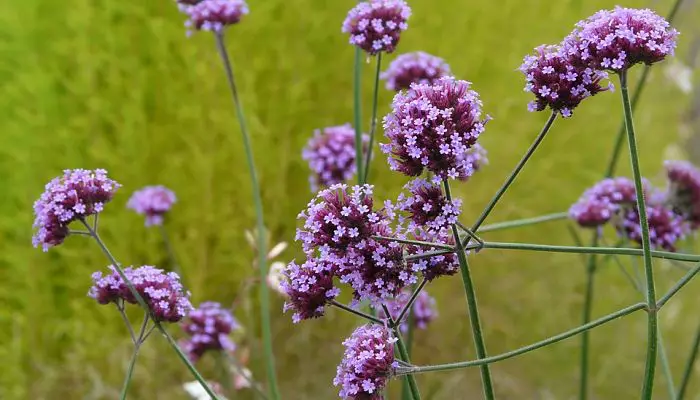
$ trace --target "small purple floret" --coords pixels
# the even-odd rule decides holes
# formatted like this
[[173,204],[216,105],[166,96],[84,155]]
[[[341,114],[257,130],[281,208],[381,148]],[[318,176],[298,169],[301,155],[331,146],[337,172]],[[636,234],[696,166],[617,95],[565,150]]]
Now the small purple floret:
[[423,227],[428,230],[439,231],[448,227],[457,222],[461,209],[462,202],[461,199],[447,200],[439,184],[429,182],[421,178],[417,178],[408,183],[404,188],[411,194],[407,196],[402,193],[399,197],[397,203],[397,209],[408,213],[410,220],[407,230],[411,231]]
[[176,196],[172,191],[163,186],[159,185],[157,186],[147,186],[133,193],[127,204],[127,207],[134,210],[137,214],[145,215],[146,219],[145,226],[163,225],[164,216],[176,201]]
[[221,32],[226,26],[233,25],[239,22],[243,16],[248,14],[249,10],[245,0],[202,0],[193,5],[184,7],[184,11],[188,14],[189,18],[186,24],[187,27],[198,30],[217,32]]
[[394,51],[399,41],[401,32],[407,29],[407,20],[411,14],[411,10],[404,0],[369,0],[361,2],[350,10],[342,26],[342,32],[350,34],[350,43],[361,48],[370,55],[375,55],[381,52],[390,53]]
[[[650,244],[653,249],[657,249],[675,252],[676,250],[675,243],[679,240],[684,238],[690,231],[690,226],[683,218],[662,204],[647,205],[647,214],[650,238]],[[641,245],[642,243],[642,232],[639,217],[638,209],[635,207],[626,210],[620,219],[615,221],[615,226],[620,236],[625,237]]]
[[[356,172],[355,129],[349,124],[329,127],[314,132],[314,137],[310,139],[302,154],[303,159],[307,161],[312,172],[310,182],[312,191],[317,191],[322,187],[328,187],[338,183],[342,183],[350,179]],[[368,135],[363,134],[362,139],[365,154],[369,140]]]
[[673,208],[675,212],[687,219],[692,225],[694,229],[700,226],[700,170],[688,161],[666,161],[664,164],[669,182],[668,187],[666,201],[669,206]]
[[281,282],[282,289],[288,298],[284,305],[284,311],[292,310],[294,313],[292,318],[294,323],[324,315],[325,307],[329,302],[339,295],[340,290],[334,287],[333,280],[335,265],[310,258],[299,266],[293,261],[284,269],[283,273],[286,279]]
[[[632,207],[636,205],[636,192],[634,182],[627,178],[620,177],[616,178],[608,178],[603,180],[584,192],[580,199],[570,208],[569,213],[570,217],[576,221],[583,227],[597,227],[605,224],[624,207]],[[649,192],[649,186],[648,182],[644,181],[645,191]]]
[[388,90],[399,91],[409,89],[412,83],[431,85],[441,78],[451,75],[450,67],[442,58],[434,56],[424,52],[418,52],[402,54],[392,61],[387,70],[380,75],[380,78],[386,81],[386,86]]
[[394,372],[397,365],[395,361],[393,345],[396,341],[387,327],[379,325],[366,325],[358,328],[343,343],[345,350],[343,358],[337,369],[337,374],[333,381],[334,385],[340,387],[339,396],[344,399],[363,400],[383,400],[383,390],[388,380]]
[[[434,320],[437,316],[436,302],[434,298],[429,295],[426,290],[422,290],[416,298],[410,310],[411,320],[415,327],[422,330],[427,328],[428,324]],[[411,290],[403,290],[400,295],[385,304],[391,315],[394,320],[399,317],[400,313],[407,304],[412,294]],[[400,330],[405,333],[408,329],[409,313],[408,311],[400,325]],[[377,316],[382,319],[387,318],[382,307],[377,307]]]
[[186,318],[182,323],[182,329],[189,337],[183,341],[183,348],[193,362],[198,360],[208,351],[223,351],[230,352],[234,351],[236,347],[229,337],[230,333],[239,328],[239,323],[228,309],[223,308],[221,304],[216,302],[204,302],[197,308],[190,311]]

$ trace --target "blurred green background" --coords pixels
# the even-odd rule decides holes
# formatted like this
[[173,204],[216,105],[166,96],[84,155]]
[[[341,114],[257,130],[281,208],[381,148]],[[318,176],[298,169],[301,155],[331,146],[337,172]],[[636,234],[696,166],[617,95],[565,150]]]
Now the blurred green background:
[[[103,237],[119,260],[127,264],[163,264],[166,258],[157,231],[143,228],[143,219],[123,207],[132,191],[148,184],[163,184],[175,190],[179,199],[168,225],[195,302],[215,300],[229,305],[252,270],[253,253],[243,235],[255,222],[239,131],[212,36],[203,32],[186,39],[183,19],[172,1],[28,0],[0,2],[0,399],[116,399],[131,352],[127,333],[114,309],[98,305],[86,296],[92,272],[108,264],[96,246],[81,237],[70,237],[65,244],[46,253],[31,247],[32,204],[47,181],[66,168],[106,168],[124,187],[100,218]],[[315,128],[352,121],[352,49],[339,27],[353,1],[294,0],[250,1],[251,14],[226,34],[254,144],[266,208],[266,221],[275,241],[293,241],[297,214],[311,197],[300,151]],[[617,3],[610,0],[525,1],[413,0],[409,30],[403,35],[398,52],[423,50],[446,58],[456,76],[472,81],[493,118],[481,140],[490,153],[491,164],[456,192],[465,201],[463,222],[471,223],[538,132],[547,115],[527,113],[523,79],[517,70],[523,56],[540,43],[557,43],[579,19]],[[489,354],[504,352],[574,327],[579,323],[585,272],[579,256],[488,251],[471,258]],[[561,120],[490,218],[492,222],[566,210],[584,189],[600,178],[622,116],[618,91],[585,101],[572,119]],[[279,377],[285,399],[331,399],[337,397],[332,380],[343,350],[341,342],[359,322],[332,309],[325,318],[295,325],[281,312],[282,300],[273,294],[273,327]],[[640,388],[645,356],[646,320],[641,312],[593,331],[592,340],[591,398],[634,398]],[[577,395],[578,338],[492,366],[500,399],[568,399]],[[666,78],[664,63],[655,67],[636,116],[645,175],[658,182],[665,147],[678,142],[690,99]],[[440,278],[427,288],[438,300],[440,317],[425,331],[418,332],[413,360],[419,364],[449,362],[474,357],[460,278]],[[192,379],[164,341],[155,335],[142,349],[131,394],[133,399],[185,399],[181,384]],[[661,312],[663,331],[677,382],[697,324],[697,294],[700,287],[695,281]],[[426,399],[480,398],[478,369],[421,375],[418,380]],[[599,269],[594,316],[599,316],[639,300],[613,264]],[[564,221],[486,235],[494,240],[571,244]],[[380,199],[395,198],[407,178],[390,172],[381,153],[375,157],[371,178]],[[681,30],[679,58],[687,56],[698,16],[697,3],[689,0],[677,19]],[[659,289],[664,290],[682,273],[658,262]],[[259,332],[255,307],[235,313],[253,335]],[[625,6],[651,6],[665,15],[672,1],[639,1],[623,1]],[[369,116],[372,65],[365,63],[364,116]],[[252,344],[251,369],[264,380],[259,344]],[[392,93],[380,91],[380,116],[387,112]],[[281,256],[286,262],[302,254],[294,244]],[[656,388],[659,399],[667,395],[660,369]],[[700,366],[689,392],[700,392]],[[216,379],[210,360],[204,360],[203,371]],[[626,157],[620,164],[624,175],[629,169]],[[233,398],[251,398],[244,391]]]

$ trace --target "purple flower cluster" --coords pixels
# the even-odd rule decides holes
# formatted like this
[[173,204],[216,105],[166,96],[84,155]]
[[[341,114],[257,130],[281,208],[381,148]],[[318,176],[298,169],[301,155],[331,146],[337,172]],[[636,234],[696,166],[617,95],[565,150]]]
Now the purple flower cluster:
[[188,356],[193,362],[199,360],[208,350],[232,352],[236,347],[229,337],[230,333],[240,326],[229,310],[223,308],[220,303],[214,302],[204,302],[197,308],[190,311],[186,318],[182,323],[182,329],[190,337],[183,342],[183,347]]
[[399,197],[397,203],[397,209],[408,213],[410,221],[408,228],[411,231],[423,227],[433,231],[438,231],[446,229],[456,222],[461,211],[462,200],[458,199],[448,201],[443,193],[441,186],[435,183],[429,182],[423,179],[418,178],[409,182],[404,188],[409,191],[410,196],[406,196],[402,193]]
[[396,93],[392,105],[392,111],[384,119],[385,134],[389,140],[389,144],[381,144],[381,150],[387,155],[390,167],[409,176],[418,176],[426,169],[435,174],[435,179],[467,179],[475,170],[474,159],[469,150],[474,147],[480,134],[484,131],[488,117],[482,120],[481,111],[482,104],[477,93],[469,88],[471,83],[447,77],[439,79],[434,85],[420,84],[413,84],[409,91]]
[[[428,324],[437,317],[436,303],[435,299],[428,294],[425,290],[422,290],[415,299],[410,311],[412,319],[412,323],[419,329],[426,329]],[[394,299],[385,303],[385,305],[394,320],[399,317],[402,310],[408,303],[412,294],[410,290],[403,290],[401,294]],[[400,325],[400,330],[405,333],[408,329],[408,318],[406,315]],[[377,308],[378,317],[383,319],[387,318],[382,307]]]
[[700,227],[700,170],[690,163],[685,161],[666,161],[664,165],[667,174],[668,182],[667,196],[666,200],[667,204],[673,208],[675,212],[682,216],[691,223],[694,229]]
[[[356,172],[355,132],[350,124],[329,127],[316,131],[308,143],[302,154],[303,159],[307,161],[312,172],[310,179],[311,189],[315,192],[321,187],[326,187],[349,180]],[[366,154],[369,137],[363,134],[362,138],[364,150]]]
[[[135,269],[130,267],[123,270],[124,274],[149,307],[151,317],[157,322],[177,322],[184,318],[192,308],[189,298],[190,294],[181,284],[179,275],[173,272],[166,272],[151,266],[143,266]],[[100,272],[96,272],[92,275],[93,285],[87,294],[100,304],[117,303],[121,301],[137,305],[137,300],[114,266],[110,266],[111,273],[104,275]]]
[[393,345],[396,341],[387,327],[379,325],[366,325],[358,328],[343,343],[345,350],[343,358],[337,369],[337,374],[333,382],[335,386],[340,386],[340,398],[362,400],[380,400],[384,398],[382,392],[388,380],[397,366],[394,357]]
[[302,265],[298,265],[293,261],[282,271],[286,279],[281,281],[281,288],[288,298],[284,305],[284,311],[293,310],[294,312],[292,319],[295,324],[303,320],[320,317],[324,314],[324,309],[328,302],[334,299],[339,295],[340,291],[333,283],[336,267],[332,264],[309,258]]
[[189,28],[200,30],[216,32],[221,32],[226,26],[235,24],[239,22],[243,16],[248,14],[249,10],[245,0],[203,0],[198,2],[188,1],[188,3],[195,3],[192,5],[186,5],[180,2],[181,7],[189,17],[185,24]]
[[127,207],[134,210],[137,213],[146,216],[145,226],[162,225],[165,215],[176,201],[176,196],[172,191],[163,186],[159,185],[157,186],[148,186],[134,192],[128,202]]
[[401,32],[407,29],[407,20],[411,14],[411,10],[404,0],[369,0],[360,3],[350,10],[342,26],[342,32],[350,34],[350,43],[359,47],[371,55],[375,55],[381,52],[390,53],[394,51],[399,41]]
[[606,89],[600,85],[601,80],[607,78],[607,73],[587,67],[575,66],[572,62],[572,57],[564,54],[559,46],[541,46],[535,49],[536,54],[526,56],[520,70],[526,77],[526,83],[525,90],[533,93],[537,98],[528,105],[529,111],[541,111],[549,107],[552,111],[560,113],[563,117],[570,117],[573,111],[583,99],[590,97]]
[[386,81],[386,88],[397,92],[403,90],[409,89],[412,83],[431,85],[440,78],[450,76],[451,74],[450,67],[443,59],[424,52],[420,51],[416,52],[403,54],[397,57],[389,66],[387,70],[380,75],[380,78]]
[[[669,251],[676,251],[675,243],[686,236],[690,231],[689,226],[682,217],[675,213],[671,209],[659,204],[647,204],[647,214],[649,229],[651,247],[655,249],[661,249]],[[642,231],[640,223],[638,208],[634,207],[625,210],[620,220],[615,222],[615,227],[620,235],[640,244],[642,243]]]
[[678,32],[662,17],[648,9],[639,9],[623,8],[618,6],[613,10],[602,10],[585,20],[578,23],[575,30],[565,39],[562,45],[565,53],[570,56],[574,57],[577,64],[600,70],[610,70],[616,72],[621,72],[639,63],[650,65],[657,62],[674,53]]
[[69,234],[68,224],[102,212],[105,204],[111,200],[120,185],[107,177],[107,172],[101,169],[95,170],[74,169],[76,170],[65,170],[63,176],[53,179],[45,186],[45,190],[40,197],[34,204],[35,220],[33,226],[36,230],[32,240],[34,247],[42,246],[45,252],[51,247],[61,244]]
[[[627,178],[620,177],[616,178],[608,178],[603,180],[584,192],[580,199],[570,208],[569,213],[570,217],[576,221],[583,227],[597,227],[606,223],[624,207],[633,207],[636,203],[636,192],[634,182]],[[645,180],[645,186],[650,185]]]
[[[460,268],[457,256],[453,252],[441,255],[435,255],[430,257],[417,260],[411,262],[413,271],[420,271],[427,281],[431,281],[441,276],[447,276],[454,275]],[[419,229],[414,234],[415,239],[422,241],[449,245],[454,247],[455,243],[452,234],[446,229],[438,231]],[[434,252],[440,250],[439,248],[413,245],[410,245],[405,247],[408,255],[419,255]]]

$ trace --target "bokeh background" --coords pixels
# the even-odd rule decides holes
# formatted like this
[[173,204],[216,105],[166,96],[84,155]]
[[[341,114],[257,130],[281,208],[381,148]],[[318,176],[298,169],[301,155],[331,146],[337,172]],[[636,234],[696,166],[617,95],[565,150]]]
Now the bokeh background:
[[[130,354],[129,337],[114,309],[100,306],[86,296],[91,273],[107,265],[97,246],[78,236],[45,254],[31,247],[32,204],[46,182],[66,168],[106,168],[124,187],[100,218],[103,236],[117,258],[127,264],[163,264],[167,258],[157,231],[143,228],[143,219],[124,208],[130,192],[146,184],[164,184],[176,191],[179,200],[167,224],[195,301],[216,300],[229,305],[240,292],[241,283],[252,274],[253,253],[243,235],[255,222],[240,134],[211,34],[199,33],[186,39],[183,19],[172,1],[30,0],[0,3],[0,379],[1,399],[116,399]],[[251,15],[227,33],[262,180],[267,222],[273,240],[293,242],[297,214],[309,200],[308,170],[299,153],[315,128],[352,121],[352,67],[354,51],[339,28],[352,0],[250,0]],[[525,54],[541,43],[557,43],[578,20],[617,3],[609,0],[519,1],[412,0],[413,15],[397,52],[423,50],[446,58],[457,77],[470,80],[481,94],[487,112],[494,117],[481,141],[490,153],[491,165],[455,190],[464,201],[463,221],[471,224],[548,117],[525,111],[529,97],[517,68]],[[579,324],[584,286],[584,269],[580,256],[490,251],[471,257],[489,353],[497,354],[569,329]],[[572,119],[557,121],[549,136],[487,223],[566,210],[585,188],[600,178],[622,117],[618,91],[585,101]],[[680,63],[692,69],[697,59],[699,5],[687,0],[676,21],[682,32],[677,59],[654,67],[636,117],[645,176],[662,183],[661,164],[665,158],[699,158],[698,99],[677,85]],[[342,353],[341,342],[359,322],[332,309],[325,318],[296,325],[281,311],[282,299],[273,296],[272,314],[279,378],[285,399],[331,399],[337,396],[331,382]],[[645,355],[645,316],[641,312],[593,331],[592,338],[592,399],[634,399],[640,387]],[[494,380],[501,399],[569,399],[577,395],[578,338],[493,365]],[[427,290],[438,299],[440,317],[425,331],[417,332],[413,361],[421,365],[472,358],[473,352],[460,278],[456,276],[435,281]],[[181,384],[192,379],[161,338],[155,336],[141,349],[131,399],[185,399]],[[677,382],[698,322],[697,300],[700,284],[692,283],[661,312],[663,334]],[[421,375],[418,380],[426,399],[480,398],[478,369]],[[599,268],[593,314],[597,317],[639,300],[613,263]],[[485,236],[493,240],[572,244],[565,220]],[[377,153],[370,178],[380,199],[394,198],[407,179],[388,170],[384,157]],[[252,336],[260,332],[253,303],[235,312]],[[683,273],[657,262],[659,288],[664,290]],[[626,6],[649,6],[666,15],[672,1],[619,1]],[[259,342],[251,345],[251,369],[264,380]],[[369,116],[372,64],[364,65],[365,116]],[[387,113],[392,94],[381,90],[379,115]],[[280,258],[288,261],[302,254],[294,243]],[[665,382],[658,373],[657,398],[666,398]],[[203,361],[203,371],[216,379],[211,360]],[[700,393],[699,366],[690,393]],[[619,174],[629,174],[628,160],[623,158]],[[243,391],[235,398],[252,398]]]

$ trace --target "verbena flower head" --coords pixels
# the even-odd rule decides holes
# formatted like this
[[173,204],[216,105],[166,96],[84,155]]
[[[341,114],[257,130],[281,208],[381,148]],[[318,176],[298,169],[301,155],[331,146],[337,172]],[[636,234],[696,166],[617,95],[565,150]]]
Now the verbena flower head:
[[311,200],[306,209],[299,214],[299,218],[305,221],[302,229],[297,229],[297,240],[302,241],[305,252],[309,254],[316,250],[326,253],[333,251],[346,251],[349,246],[356,245],[374,235],[380,227],[388,225],[388,221],[384,213],[374,211],[372,193],[373,187],[369,185],[348,187],[344,184],[335,184],[329,188],[321,191]]
[[[410,310],[401,322],[400,326],[400,330],[405,333],[408,329],[408,314],[410,313],[412,318],[411,320],[415,327],[419,329],[426,329],[429,323],[437,316],[436,303],[435,299],[428,294],[425,290],[422,290],[416,298]],[[399,317],[402,310],[408,303],[412,294],[412,290],[404,290],[394,299],[385,303],[386,306],[394,321]],[[387,317],[382,307],[377,307],[377,316],[383,319]]]
[[[453,275],[460,270],[459,263],[456,254],[452,253],[441,255],[437,255],[413,261],[410,262],[413,271],[421,272],[426,280],[431,281],[441,276],[446,276]],[[448,229],[444,229],[437,231],[420,229],[414,233],[415,239],[433,243],[447,244],[453,246],[455,245],[454,239]],[[410,245],[405,248],[409,255],[417,255],[443,250],[439,248],[413,245]]]
[[[675,243],[686,236],[690,229],[688,223],[680,216],[672,211],[671,209],[659,204],[649,204],[647,207],[647,214],[650,238],[650,244],[652,248],[670,251],[676,251]],[[639,209],[635,207],[626,210],[621,218],[615,221],[615,226],[620,236],[625,237],[641,245],[642,241],[642,235],[641,226],[639,222]]]
[[[603,180],[587,190],[576,203],[572,205],[569,211],[570,217],[575,220],[583,227],[596,227],[606,223],[623,207],[630,207],[636,205],[636,192],[634,182],[627,178],[620,177],[616,178],[608,178]],[[647,181],[644,181],[645,191],[648,191],[650,186]]]
[[694,228],[700,227],[700,170],[688,161],[666,161],[664,164],[669,182],[668,187],[666,201],[673,210],[691,222]]
[[[316,131],[308,143],[302,154],[303,159],[307,161],[312,172],[310,179],[311,187],[314,192],[321,187],[326,187],[349,180],[356,172],[355,129],[349,124],[325,128]],[[364,133],[362,137],[364,152],[366,153],[369,137]]]
[[360,3],[350,10],[342,26],[342,32],[350,34],[350,43],[361,48],[370,55],[375,55],[380,52],[392,53],[399,41],[401,32],[407,29],[407,20],[411,14],[411,10],[404,0],[369,0]]
[[333,381],[334,385],[340,387],[339,396],[344,399],[369,400],[380,400],[384,398],[382,392],[388,380],[397,366],[394,357],[393,343],[397,342],[387,327],[379,325],[366,325],[358,328],[343,343],[345,350],[343,358],[337,369],[337,374]]
[[[466,157],[468,161],[472,165],[474,172],[478,172],[480,170],[486,165],[488,165],[489,161],[487,155],[488,154],[486,149],[478,143],[475,143],[467,152]],[[459,178],[463,180],[468,180],[469,176]]]
[[183,343],[183,347],[191,361],[197,361],[209,350],[230,352],[235,350],[236,346],[231,340],[229,336],[233,331],[239,328],[239,323],[233,316],[230,311],[222,307],[220,303],[214,302],[204,302],[197,308],[190,311],[186,318],[182,323],[182,327],[185,333],[189,336]]
[[203,0],[191,6],[186,7],[185,11],[189,16],[189,20],[186,22],[186,26],[198,30],[217,32],[221,32],[226,26],[235,24],[239,22],[243,16],[249,13],[248,6],[244,0]]
[[411,194],[406,197],[402,192],[397,202],[397,208],[409,214],[410,221],[408,229],[411,231],[419,227],[424,227],[430,230],[438,231],[444,228],[447,228],[456,222],[461,211],[462,200],[458,199],[448,201],[443,193],[441,186],[438,184],[429,182],[420,178],[416,178],[403,187]]
[[450,67],[442,58],[434,56],[424,52],[419,51],[410,53],[402,54],[392,61],[387,70],[380,75],[380,78],[386,81],[386,88],[390,90],[399,91],[409,89],[412,83],[432,85],[437,79],[451,75]]
[[479,136],[484,130],[488,117],[482,118],[482,103],[476,92],[470,89],[470,83],[452,78],[442,78],[432,85],[422,84],[413,84],[410,90],[396,94],[392,104],[392,110],[384,119],[385,134],[389,140],[389,144],[381,144],[381,150],[387,155],[390,167],[409,176],[418,176],[426,169],[435,174],[435,179],[467,179],[474,171],[473,158],[469,156],[469,151],[476,143]]
[[63,175],[52,180],[45,186],[45,190],[40,197],[34,204],[35,220],[33,226],[36,231],[32,240],[34,247],[42,246],[45,252],[51,247],[61,244],[68,235],[70,223],[101,212],[105,204],[111,201],[116,191],[121,185],[107,177],[107,172],[101,169],[93,170],[77,169],[73,170],[65,170]]
[[292,310],[294,313],[292,318],[294,323],[304,320],[322,316],[326,305],[340,294],[339,289],[334,287],[333,280],[335,266],[329,263],[310,258],[299,266],[293,261],[282,271],[286,278],[281,283],[282,289],[288,298],[284,305],[284,311]]
[[145,226],[162,225],[165,215],[176,201],[176,196],[172,191],[163,186],[160,185],[156,186],[148,186],[134,192],[128,202],[127,207],[134,210],[137,214],[145,215],[146,219]]
[[548,107],[553,111],[560,113],[563,117],[570,117],[573,111],[583,99],[587,98],[607,89],[600,85],[601,80],[607,78],[607,73],[587,67],[575,66],[571,60],[571,56],[564,54],[558,46],[541,46],[535,49],[535,55],[527,55],[519,70],[526,76],[526,83],[525,90],[533,93],[537,99],[528,104],[529,111],[542,111]]
[[585,20],[578,23],[575,30],[564,40],[563,47],[567,54],[576,58],[578,63],[596,69],[618,72],[625,70],[640,62],[649,65],[663,60],[667,55],[673,55],[676,45],[676,40],[678,33],[665,19],[648,9],[641,9],[623,8],[618,6],[613,10],[602,10]]
[[[173,272],[166,272],[151,266],[144,266],[134,269],[130,267],[124,269],[124,274],[133,285],[137,292],[144,300],[151,310],[151,317],[157,322],[177,322],[184,318],[192,308],[189,298],[190,294],[181,284],[179,275]],[[136,305],[137,301],[122,278],[114,267],[110,266],[111,273],[105,276],[100,272],[96,272],[92,275],[93,285],[87,294],[101,304],[115,303],[121,300]]]

